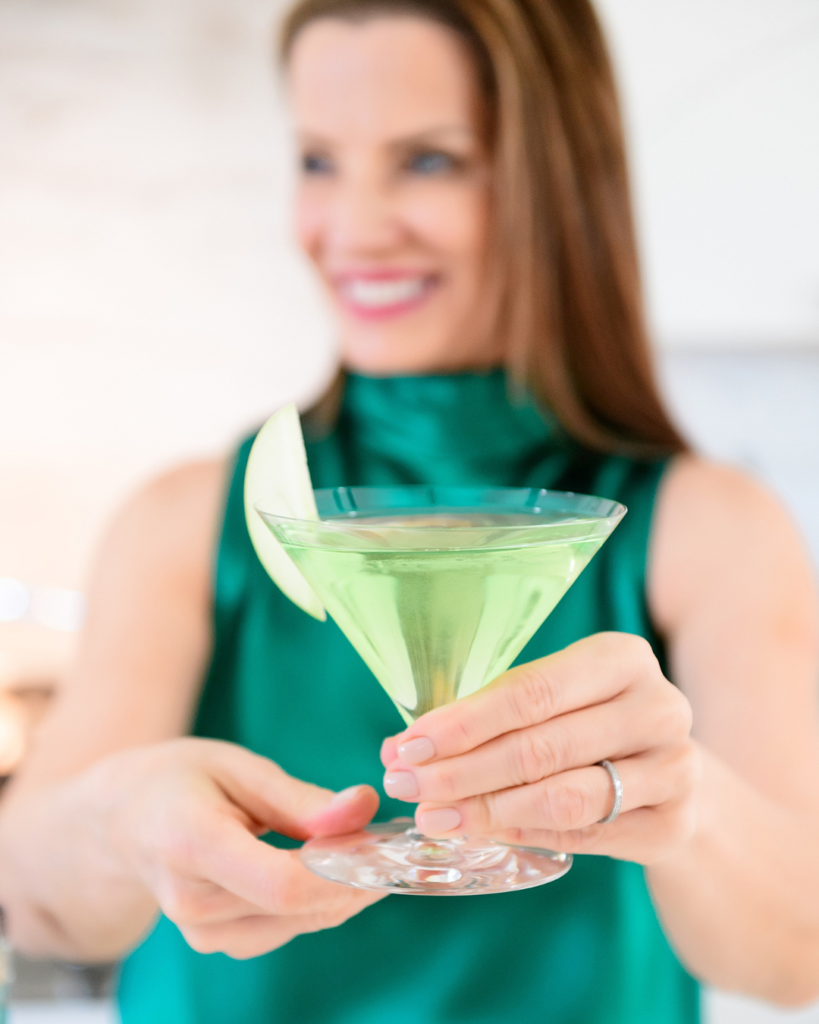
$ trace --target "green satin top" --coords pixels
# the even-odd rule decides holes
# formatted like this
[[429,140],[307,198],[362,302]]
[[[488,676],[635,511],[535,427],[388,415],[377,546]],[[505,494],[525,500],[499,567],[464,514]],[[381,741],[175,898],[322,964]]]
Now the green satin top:
[[[577,856],[567,877],[543,887],[505,894],[449,899],[394,894],[337,928],[299,937],[280,949],[246,962],[192,952],[172,923],[163,918],[123,965],[118,995],[123,1024],[641,1024],[692,1024],[699,1019],[699,988],[676,959],[661,930],[639,865],[593,856]],[[626,503],[630,513],[522,653],[520,662],[541,657],[595,631],[618,630],[643,635],[663,654],[649,621],[645,598],[646,549],[656,489],[665,465],[596,454],[579,447],[530,403],[510,401],[502,372],[483,375],[380,379],[349,376],[338,421],[330,436],[307,442],[308,459],[314,487],[419,483],[548,487],[596,494]],[[393,704],[333,622],[318,623],[288,601],[265,574],[250,544],[244,520],[242,486],[250,439],[237,452],[216,563],[214,606],[215,643],[193,733],[238,743],[274,760],[293,775],[336,790],[365,781],[381,791],[380,742],[404,726]],[[382,798],[379,819],[407,814],[407,805]],[[295,845],[280,837],[270,836],[276,845]]]

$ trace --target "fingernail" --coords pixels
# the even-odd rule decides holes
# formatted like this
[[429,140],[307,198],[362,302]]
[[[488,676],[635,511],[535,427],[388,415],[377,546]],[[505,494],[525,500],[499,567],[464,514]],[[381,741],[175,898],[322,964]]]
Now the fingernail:
[[389,796],[400,799],[416,797],[418,794],[418,786],[415,777],[411,772],[387,772],[384,777],[384,786],[385,790]]
[[426,811],[418,815],[416,822],[421,831],[430,835],[436,835],[456,829],[461,825],[462,815],[454,808],[440,808]]
[[436,750],[432,740],[426,737],[418,737],[409,740],[402,744],[398,748],[398,757],[407,764],[414,765],[420,764],[433,758],[436,754]]
[[335,805],[350,801],[356,797],[362,788],[362,785],[354,785],[336,793],[332,798],[330,802],[331,805]]

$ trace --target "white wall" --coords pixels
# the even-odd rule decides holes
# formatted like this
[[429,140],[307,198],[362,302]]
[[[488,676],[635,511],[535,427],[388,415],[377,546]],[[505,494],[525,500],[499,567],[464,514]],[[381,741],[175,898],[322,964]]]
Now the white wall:
[[264,0],[3,0],[0,17],[0,341],[0,574],[23,575],[32,583],[79,583],[100,523],[126,490],[162,465],[227,447],[243,431],[282,402],[314,392],[330,368],[329,342],[311,280],[288,243],[285,134],[270,58],[275,1]]
[[631,134],[634,170],[651,310],[660,343],[673,347],[819,345],[819,4],[814,0],[597,0],[614,44]]

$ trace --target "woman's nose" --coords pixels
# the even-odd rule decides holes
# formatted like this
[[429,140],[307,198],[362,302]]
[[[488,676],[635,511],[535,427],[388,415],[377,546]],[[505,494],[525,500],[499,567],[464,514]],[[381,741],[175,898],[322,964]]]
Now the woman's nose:
[[340,182],[330,212],[327,241],[335,251],[351,255],[375,255],[385,253],[394,248],[401,242],[404,234],[396,196],[386,183],[369,176],[361,175]]

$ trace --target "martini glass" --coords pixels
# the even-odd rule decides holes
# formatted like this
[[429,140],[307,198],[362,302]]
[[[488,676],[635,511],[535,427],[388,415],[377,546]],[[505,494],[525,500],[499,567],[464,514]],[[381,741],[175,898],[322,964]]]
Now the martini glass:
[[[434,708],[476,692],[507,669],[617,525],[627,510],[615,501],[577,494],[533,489],[498,489],[404,486],[315,490],[318,520],[293,519],[256,509],[393,701],[407,725]],[[300,852],[305,866],[322,877],[355,887],[416,894],[459,895],[513,890],[542,884],[564,875],[571,867],[571,855],[471,838],[431,839],[416,830],[410,818],[399,818],[350,835],[312,840]]]

